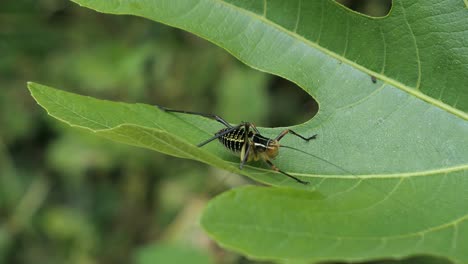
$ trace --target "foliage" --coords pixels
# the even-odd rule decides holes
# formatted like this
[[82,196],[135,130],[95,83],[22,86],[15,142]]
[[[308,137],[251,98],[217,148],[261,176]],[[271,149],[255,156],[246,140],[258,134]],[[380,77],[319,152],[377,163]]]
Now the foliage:
[[[249,179],[197,163],[111,142],[68,127],[47,117],[33,101],[24,84],[31,80],[77,93],[117,101],[163,104],[175,108],[217,113],[234,123],[244,120],[253,121],[260,126],[287,126],[301,123],[310,118],[314,111],[307,94],[287,81],[246,67],[218,48],[187,33],[137,17],[104,15],[62,0],[3,0],[0,8],[0,263],[129,263],[131,259],[163,257],[175,257],[194,248],[202,254],[208,253],[218,263],[258,263],[217,247],[200,231],[196,221],[209,196],[227,186],[237,185]],[[421,76],[444,73],[431,79],[450,94],[458,87],[467,87],[463,65],[466,36],[455,45],[453,30],[463,35],[465,31],[460,27],[466,7],[456,8],[450,2],[427,2],[434,7],[424,14],[418,11],[418,4],[406,5],[409,25],[425,29],[430,33],[417,35],[418,39],[427,38],[433,49],[418,42],[421,54],[432,55],[421,60],[422,64],[436,66]],[[450,176],[440,180],[441,184],[450,180],[450,185],[434,186],[435,182],[426,177],[406,177],[400,186],[410,183],[415,187],[406,192],[394,192],[398,195],[426,195],[423,210],[431,206],[432,214],[417,216],[423,224],[448,212],[450,199],[465,199],[457,191],[463,188],[464,181]],[[309,218],[310,222],[317,221],[321,224],[349,217],[341,209],[349,203],[341,192],[351,186],[352,179],[326,179],[317,173],[311,181],[317,192],[305,193],[307,198],[330,197],[332,210],[326,219]],[[368,143],[372,130],[362,130],[354,145],[356,150],[335,156],[323,147],[312,152],[348,169],[345,155],[366,156],[360,150],[359,143]],[[466,154],[453,151],[467,143],[453,140],[447,131],[432,123],[438,144],[445,140],[444,160],[466,160]],[[388,192],[393,179],[382,179],[382,185],[364,175],[354,175],[363,179],[357,188],[363,191],[363,202]],[[410,136],[394,148],[414,140],[422,140],[421,151],[404,153],[398,156],[392,148],[386,157],[406,162],[421,160],[420,153],[441,151],[423,138]],[[234,209],[262,213],[278,200],[278,190],[273,191],[273,200],[260,200],[258,204],[269,203],[266,207],[247,206],[252,188],[234,190],[234,194],[242,198]],[[332,29],[327,42],[320,42],[324,52],[343,43],[343,23],[324,22]],[[288,162],[310,160],[299,153],[283,150],[276,162],[284,168],[295,170],[296,164]],[[377,262],[382,263],[448,263],[447,259],[433,258],[434,252],[426,252],[427,256]],[[382,219],[402,222],[406,219],[396,218],[410,210],[419,210],[414,203],[405,204],[389,199],[384,201],[404,211],[395,215],[389,210]],[[217,201],[226,206],[233,205],[229,191],[213,201],[203,219],[216,223]],[[345,85],[355,79],[348,75],[341,79],[335,76],[326,79],[318,78],[312,88],[320,88],[325,80],[339,89],[354,89],[354,83],[342,87],[342,83],[332,81],[335,77]],[[314,159],[316,168],[340,177],[344,172],[324,162]],[[207,150],[233,162],[229,167],[236,168],[237,160],[212,143]],[[359,39],[368,32],[359,23],[349,24],[349,35]],[[385,122],[399,123],[401,114],[380,118],[374,128],[380,130]],[[443,251],[447,244],[427,236],[424,241]],[[350,112],[350,127],[338,126],[343,137],[353,128],[354,114]],[[374,45],[376,40],[370,39],[359,53],[359,58]],[[368,25],[385,22],[388,18],[362,19]],[[371,5],[359,0],[353,6],[380,6],[383,1],[375,1]],[[273,177],[284,181],[282,175],[264,174],[257,178],[263,180]],[[438,122],[429,116],[434,113],[428,109],[424,116],[427,123]],[[268,190],[257,190],[254,198],[267,197]],[[274,25],[288,25],[274,19],[273,13],[267,13]],[[350,63],[344,58],[339,58],[338,69]],[[206,123],[211,133],[220,127],[216,124]],[[411,53],[402,52],[393,55],[402,60]],[[322,70],[319,62],[306,75]],[[408,45],[404,37],[395,41],[396,45]],[[458,230],[459,237],[463,237],[463,225],[454,225]],[[408,70],[408,64],[398,63],[402,73]],[[252,219],[220,219],[225,223]],[[273,131],[262,129],[265,134],[274,135],[279,129]],[[288,259],[287,263],[303,263],[307,261]],[[248,170],[256,170],[262,164],[253,164]],[[459,85],[445,86],[454,80],[459,80]],[[458,185],[460,189],[448,190],[448,186]],[[384,76],[379,76],[377,82],[386,82]],[[324,106],[322,97],[320,104],[322,115]],[[330,134],[336,139],[338,129]],[[239,5],[248,1],[232,1]],[[365,67],[359,70],[372,74]],[[369,77],[362,84],[373,82]],[[317,226],[320,232],[330,231]],[[282,12],[290,12],[285,5]],[[298,140],[297,147],[305,147]],[[319,140],[326,136],[321,132]]]
[[[202,118],[165,114],[148,105],[113,103],[75,95],[34,84],[28,86],[36,100],[53,116],[72,125],[111,139],[181,157],[202,161],[218,167],[238,172],[269,184],[291,188],[273,188],[251,187],[232,190],[211,201],[202,218],[202,226],[222,245],[255,258],[283,261],[298,260],[342,260],[351,261],[425,254],[442,256],[459,263],[468,261],[466,194],[467,116],[468,101],[464,88],[468,82],[467,49],[462,43],[467,37],[466,8],[461,1],[433,1],[419,2],[394,0],[391,14],[383,18],[372,18],[351,12],[331,1],[292,1],[284,2],[268,1],[151,1],[147,2],[75,0],[81,4],[102,12],[138,15],[190,31],[219,45],[250,66],[282,76],[296,83],[317,99],[321,109],[315,118],[293,128],[302,134],[317,132],[320,138],[306,145],[294,138],[285,139],[285,144],[299,148],[320,158],[284,151],[276,164],[284,170],[312,181],[312,186],[300,186],[281,175],[255,164],[239,172],[235,158],[229,157],[218,145],[200,149],[194,146],[219,128],[218,124]],[[268,136],[276,135],[281,128],[261,130]]]
[[[258,79],[258,90],[265,93],[274,80],[272,76],[251,70],[215,46],[190,35],[136,17],[106,16],[82,8],[71,2],[59,0],[2,0],[0,6],[0,263],[35,263],[39,264],[70,263],[130,263],[134,255],[147,245],[171,243],[181,247],[188,246],[205,254],[223,254],[223,259],[235,263],[240,256],[215,248],[194,221],[210,196],[226,188],[246,182],[242,177],[221,172],[194,162],[182,162],[178,159],[104,140],[69,128],[47,117],[32,99],[24,84],[29,80],[67,88],[71,91],[115,100],[165,104],[212,112],[217,105],[210,102],[220,100],[225,96],[211,88],[225,84],[231,71],[238,74],[228,82],[245,85],[245,77]],[[294,92],[292,84],[276,87]],[[271,119],[270,115],[255,113],[267,122]],[[272,99],[267,96],[264,102],[269,109]],[[191,93],[184,92],[187,86],[193,87]]]

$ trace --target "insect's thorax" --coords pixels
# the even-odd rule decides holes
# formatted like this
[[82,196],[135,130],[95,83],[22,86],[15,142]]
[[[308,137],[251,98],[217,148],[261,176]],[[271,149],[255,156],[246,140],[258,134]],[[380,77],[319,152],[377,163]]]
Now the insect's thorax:
[[[235,154],[242,156],[242,152],[247,150],[247,144],[250,144],[250,149],[248,161],[257,160],[263,159],[263,160],[275,158],[278,154],[279,144],[276,140],[265,137],[253,131],[249,131],[246,138],[246,134],[245,127],[241,127],[219,137],[218,140],[228,149]],[[222,129],[216,133],[218,135],[224,132],[230,128],[226,128]]]

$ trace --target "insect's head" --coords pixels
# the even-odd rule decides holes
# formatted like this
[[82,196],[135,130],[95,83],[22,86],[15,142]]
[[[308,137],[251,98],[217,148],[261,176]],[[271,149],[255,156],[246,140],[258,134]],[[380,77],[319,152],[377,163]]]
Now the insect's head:
[[278,154],[278,152],[280,145],[278,141],[278,140],[262,136],[258,134],[254,134],[256,135],[252,138],[252,142],[254,143],[255,150],[257,153],[261,153],[271,159],[275,158]]
[[279,149],[280,145],[278,141],[274,139],[270,139],[269,141],[268,139],[267,145],[265,151],[266,155],[271,158],[275,158],[278,154]]

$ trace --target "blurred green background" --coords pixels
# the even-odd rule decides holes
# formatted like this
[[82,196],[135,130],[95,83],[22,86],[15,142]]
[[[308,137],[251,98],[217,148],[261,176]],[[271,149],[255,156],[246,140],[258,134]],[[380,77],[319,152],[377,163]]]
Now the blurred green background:
[[[214,169],[190,160],[183,160],[101,139],[73,129],[51,118],[33,100],[25,87],[28,80],[77,93],[110,100],[164,105],[172,108],[215,113],[234,123],[244,120],[254,122],[260,126],[285,126],[303,122],[312,117],[318,105],[299,88],[287,81],[246,67],[225,51],[191,34],[137,17],[104,15],[63,0],[0,0],[0,263],[33,263],[37,264],[72,263],[160,263],[188,259],[193,263],[259,263],[222,249],[209,239],[198,226],[198,217],[206,202],[217,193],[249,182],[247,178]],[[361,11],[380,16],[388,12],[388,1],[344,1],[348,5]]]

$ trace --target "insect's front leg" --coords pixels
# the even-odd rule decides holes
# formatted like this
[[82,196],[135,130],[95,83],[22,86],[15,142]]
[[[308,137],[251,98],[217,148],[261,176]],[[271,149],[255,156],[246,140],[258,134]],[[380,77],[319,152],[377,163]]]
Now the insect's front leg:
[[308,141],[317,137],[317,134],[315,134],[309,137],[304,137],[306,136],[301,135],[294,131],[290,129],[287,129],[283,131],[275,138],[275,140],[280,141],[286,134],[290,133],[306,141]]

